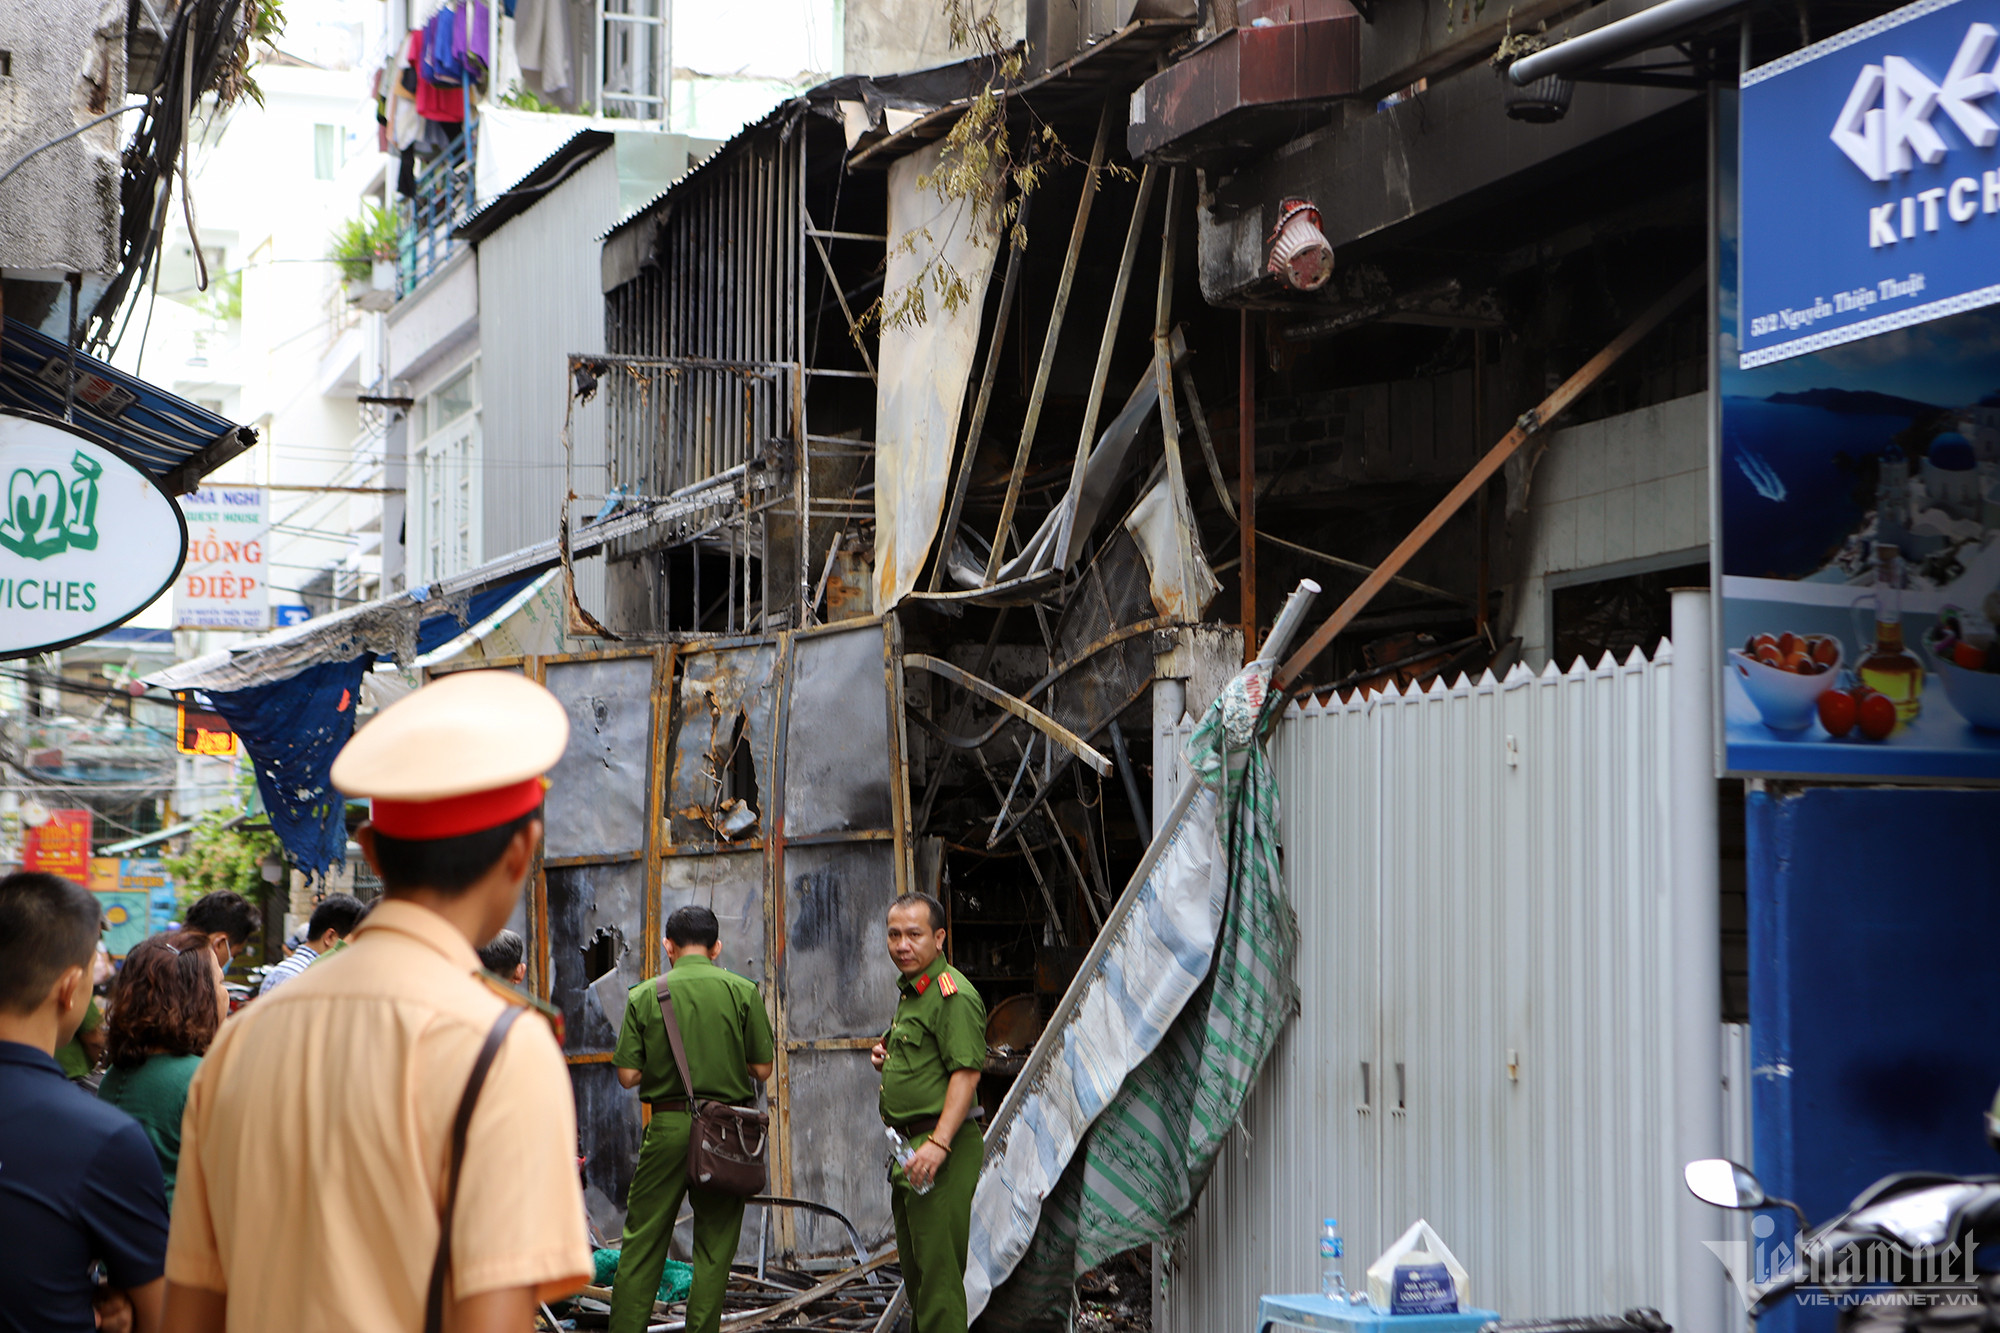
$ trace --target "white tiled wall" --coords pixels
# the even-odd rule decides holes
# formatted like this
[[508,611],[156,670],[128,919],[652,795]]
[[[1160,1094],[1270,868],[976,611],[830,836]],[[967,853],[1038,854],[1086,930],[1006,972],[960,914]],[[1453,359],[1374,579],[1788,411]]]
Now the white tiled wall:
[[1706,546],[1709,539],[1707,500],[1708,423],[1706,394],[1697,394],[1555,432],[1534,471],[1528,499],[1527,554],[1522,566],[1514,630],[1522,639],[1524,658],[1538,670],[1547,657],[1547,576],[1606,567]]

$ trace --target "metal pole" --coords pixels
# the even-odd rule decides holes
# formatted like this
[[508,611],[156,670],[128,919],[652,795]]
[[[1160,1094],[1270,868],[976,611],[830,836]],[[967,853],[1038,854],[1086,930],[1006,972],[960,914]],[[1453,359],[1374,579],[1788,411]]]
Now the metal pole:
[[[1670,856],[1669,904],[1673,978],[1674,1164],[1721,1155],[1724,1149],[1719,898],[1719,836],[1713,750],[1714,724],[1710,596],[1706,589],[1675,589],[1671,595],[1670,727],[1665,728],[1669,770]],[[1667,1316],[1677,1327],[1722,1329],[1729,1323],[1727,1274],[1702,1243],[1723,1237],[1715,1212],[1684,1190],[1675,1189],[1675,1261],[1677,1306]]]
[[985,585],[992,585],[1006,559],[1006,548],[1028,460],[1052,368],[1090,214],[1104,164],[1117,107],[1115,99],[1107,101],[1102,112],[1086,177],[1083,181],[1075,220],[1047,327],[1045,339],[1012,467],[984,578]]
[[1240,617],[1243,632],[1245,661],[1253,660],[1257,653],[1255,471],[1255,420],[1253,352],[1251,312],[1245,308],[1240,314],[1239,355],[1239,468],[1238,489]]

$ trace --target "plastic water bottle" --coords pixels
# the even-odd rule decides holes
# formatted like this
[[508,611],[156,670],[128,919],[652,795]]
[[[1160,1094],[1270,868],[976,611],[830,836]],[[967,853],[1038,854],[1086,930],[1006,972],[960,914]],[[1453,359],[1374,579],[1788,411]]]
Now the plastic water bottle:
[[1344,1279],[1344,1244],[1337,1219],[1329,1217],[1323,1220],[1319,1243],[1322,1272],[1322,1296],[1337,1304],[1347,1304],[1350,1298]]
[[[885,1126],[885,1134],[889,1143],[894,1162],[906,1171],[906,1179],[910,1160],[914,1154],[915,1150],[908,1141],[892,1127]],[[910,1182],[910,1187],[913,1193],[921,1196],[930,1192],[936,1182],[932,1181],[919,1187],[914,1182]]]

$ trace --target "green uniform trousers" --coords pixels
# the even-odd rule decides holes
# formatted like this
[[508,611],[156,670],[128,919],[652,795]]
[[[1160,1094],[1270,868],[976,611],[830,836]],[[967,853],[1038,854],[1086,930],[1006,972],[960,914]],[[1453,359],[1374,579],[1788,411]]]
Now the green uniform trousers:
[[915,1333],[967,1333],[968,1316],[963,1281],[968,1252],[970,1209],[983,1161],[983,1138],[978,1124],[969,1121],[959,1129],[931,1190],[921,1196],[912,1191],[899,1166],[891,1168],[892,1206],[900,1269],[903,1275]]
[[643,1333],[649,1322],[683,1197],[691,1198],[694,1213],[692,1275],[686,1318],[687,1333],[718,1333],[731,1260],[737,1249],[746,1200],[738,1196],[690,1187],[686,1171],[692,1118],[688,1112],[655,1111],[647,1127],[630,1190],[622,1250],[614,1286],[610,1322],[611,1333]]

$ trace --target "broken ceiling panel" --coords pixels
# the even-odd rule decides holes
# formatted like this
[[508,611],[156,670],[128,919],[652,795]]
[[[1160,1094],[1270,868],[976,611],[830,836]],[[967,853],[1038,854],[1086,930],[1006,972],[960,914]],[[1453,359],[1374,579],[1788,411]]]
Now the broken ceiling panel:
[[722,953],[717,961],[729,970],[762,986],[766,977],[765,861],[762,852],[752,850],[666,857],[663,869],[660,920],[664,923],[678,907],[693,905],[708,907],[718,918]]
[[640,656],[551,663],[546,668],[546,686],[562,701],[569,716],[570,734],[567,748],[550,777],[550,788],[545,801],[545,856],[554,859],[582,856],[608,857],[638,854],[645,844],[655,658],[650,652]]
[[565,1018],[565,1053],[610,1053],[618,1033],[599,990],[617,994],[646,979],[640,924],[646,892],[646,867],[641,860],[601,865],[551,867],[545,871],[550,952],[553,971],[550,1000]]
[[[755,643],[738,647],[682,651],[676,658],[675,708],[670,728],[671,761],[664,809],[671,844],[698,845],[762,836],[774,756],[777,644]],[[748,813],[757,816],[753,824],[742,823]]]
[[889,829],[894,825],[895,749],[889,727],[888,674],[882,623],[855,629],[799,635],[793,639],[790,695],[786,712],[786,749],[784,791],[784,828],[787,839],[859,829]]

